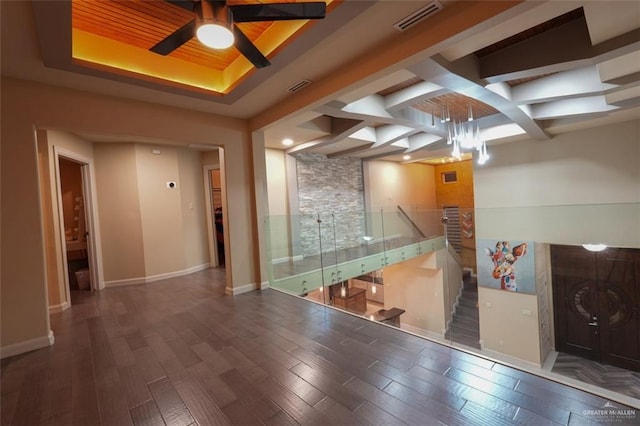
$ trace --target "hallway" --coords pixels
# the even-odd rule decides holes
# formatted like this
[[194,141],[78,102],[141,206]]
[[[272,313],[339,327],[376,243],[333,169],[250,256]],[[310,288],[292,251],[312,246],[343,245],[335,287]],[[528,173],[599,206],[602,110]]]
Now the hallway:
[[[143,285],[109,289],[85,298],[68,310],[51,316],[56,342],[53,347],[2,360],[2,425],[82,425],[169,424],[173,425],[260,424],[314,424],[318,425],[395,424],[425,425],[438,424],[475,425],[545,424],[580,425],[595,423],[638,424],[638,411],[593,395],[313,303],[271,290],[224,297],[224,271],[212,268],[191,275]],[[605,404],[612,404],[620,415],[611,418],[593,417]]]

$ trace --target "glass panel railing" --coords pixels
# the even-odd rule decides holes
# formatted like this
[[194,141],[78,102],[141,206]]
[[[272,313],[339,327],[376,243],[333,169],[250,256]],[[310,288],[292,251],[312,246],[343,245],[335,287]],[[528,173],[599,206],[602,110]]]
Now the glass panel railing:
[[[427,240],[408,216],[403,218],[396,208],[391,212],[380,211],[368,212],[353,212],[347,211],[323,212],[312,215],[286,216],[271,216],[266,221],[270,242],[269,249],[270,280],[273,287],[297,294],[308,293],[315,290],[337,284],[384,267],[436,249],[439,243],[424,246],[419,243]],[[438,211],[424,212],[414,210],[414,218],[435,218],[441,215]],[[439,235],[432,235],[432,240],[442,241],[442,231]]]
[[[373,320],[387,323],[392,320],[396,326],[431,339],[499,360],[521,362],[525,365],[541,365],[569,347],[558,340],[570,341],[577,336],[563,336],[559,332],[583,329],[590,337],[599,345],[595,350],[609,350],[610,359],[640,360],[640,339],[631,341],[627,336],[640,336],[640,330],[626,328],[634,326],[638,305],[632,295],[638,292],[637,266],[640,262],[640,203],[616,204],[519,207],[503,208],[459,209],[460,251],[444,243],[443,212],[423,210],[417,206],[402,206],[404,213],[397,213],[397,207],[357,214],[357,225],[347,212],[324,213],[320,227],[315,216],[312,220],[317,232],[306,235],[310,241],[288,244],[288,253],[300,252],[300,260],[314,260],[310,248],[315,247],[316,260],[300,280],[297,294],[311,294],[324,285],[324,294],[316,300]],[[276,219],[270,218],[270,233],[281,234],[286,227]],[[587,243],[601,243],[607,246],[602,252],[592,252],[582,247]],[[329,291],[331,272],[335,271],[336,294]],[[275,244],[270,253],[281,256],[282,245]],[[355,228],[358,238],[347,238],[346,234]],[[592,282],[599,286],[595,291],[588,288]]]

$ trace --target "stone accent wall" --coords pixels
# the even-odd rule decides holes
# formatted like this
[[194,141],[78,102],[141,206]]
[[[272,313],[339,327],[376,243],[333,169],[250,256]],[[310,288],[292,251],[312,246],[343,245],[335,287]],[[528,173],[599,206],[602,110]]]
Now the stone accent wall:
[[[306,153],[293,154],[296,160],[300,222],[300,236],[302,255],[306,256],[319,253],[320,241],[323,253],[361,245],[364,232],[364,192],[362,160],[357,158],[346,158],[328,159],[324,154]],[[320,230],[317,222],[318,214],[320,215]],[[328,256],[328,260],[334,259]]]

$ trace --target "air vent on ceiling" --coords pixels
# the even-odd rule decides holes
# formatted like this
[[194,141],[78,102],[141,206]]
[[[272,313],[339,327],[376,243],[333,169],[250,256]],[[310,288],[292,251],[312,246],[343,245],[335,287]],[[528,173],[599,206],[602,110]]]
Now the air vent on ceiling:
[[415,25],[439,11],[443,8],[439,1],[433,0],[420,9],[414,12],[410,15],[395,23],[394,26],[398,31],[404,31]]
[[305,87],[312,82],[308,80],[301,80],[287,89],[290,92],[295,92]]

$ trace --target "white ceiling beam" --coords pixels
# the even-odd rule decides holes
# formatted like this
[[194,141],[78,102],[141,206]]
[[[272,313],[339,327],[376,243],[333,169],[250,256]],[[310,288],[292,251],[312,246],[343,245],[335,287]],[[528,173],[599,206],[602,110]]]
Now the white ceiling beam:
[[619,108],[608,104],[604,95],[586,97],[561,100],[547,103],[532,105],[533,118],[541,120],[574,115],[587,114],[611,111]]
[[406,126],[398,125],[384,125],[376,128],[376,141],[373,146],[373,148],[378,148],[390,144],[417,132],[415,128]]
[[409,143],[409,147],[406,153],[410,153],[416,151],[439,141],[443,140],[443,138],[437,135],[424,133],[419,133],[414,135],[413,135],[408,138]]
[[396,110],[417,104],[422,101],[436,97],[449,92],[448,90],[436,84],[424,81],[387,96],[384,99],[384,106],[386,110]]
[[551,75],[516,86],[511,89],[511,99],[518,104],[529,104],[547,102],[562,98],[573,97],[582,97],[587,95],[602,94],[606,91],[616,87],[612,84],[602,83],[597,68],[592,65],[585,67],[579,68]]
[[632,81],[637,81],[640,73],[640,51],[635,51],[628,54],[597,64],[597,69],[602,82],[614,84],[626,84]]
[[621,107],[636,106],[640,101],[640,82],[636,81],[635,83],[627,86],[623,88],[618,89],[605,94],[605,99],[608,104],[614,106]]
[[524,129],[529,136],[538,140],[550,139],[550,135],[524,111],[516,104],[509,99],[483,86],[486,82],[478,78],[478,68],[476,59],[472,54],[452,64],[448,62],[441,55],[435,55],[429,60],[425,61],[410,68],[413,73],[425,79],[456,92],[480,101],[496,109]]
[[331,134],[325,137],[312,141],[298,145],[288,150],[287,153],[303,152],[318,148],[322,146],[330,145],[341,141],[360,130],[363,129],[369,125],[366,121],[332,117],[331,118]]
[[349,104],[341,109],[346,112],[385,118],[392,118],[385,107],[384,97],[376,94],[367,96]]

